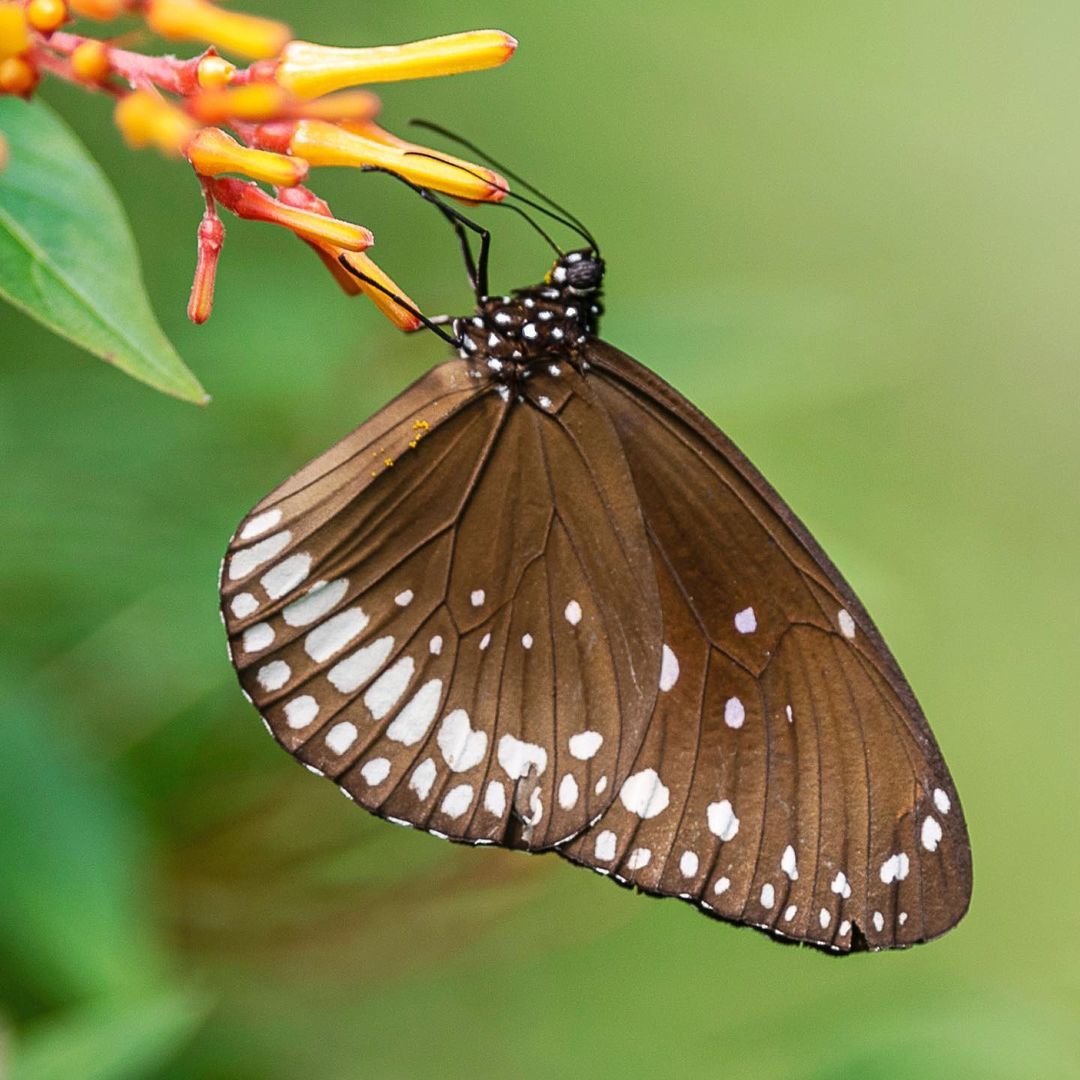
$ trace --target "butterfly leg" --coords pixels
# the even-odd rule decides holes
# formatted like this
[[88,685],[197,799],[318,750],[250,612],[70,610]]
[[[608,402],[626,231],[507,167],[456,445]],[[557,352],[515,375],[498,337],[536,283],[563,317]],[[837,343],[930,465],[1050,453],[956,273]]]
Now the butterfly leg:
[[[490,239],[490,232],[427,189],[415,184],[399,174],[383,167],[369,166],[364,171],[385,173],[409,187],[427,201],[436,207],[452,225],[459,240],[468,278],[478,303],[488,297],[488,274]],[[475,259],[467,236],[466,228],[479,236],[480,244],[479,256]]]

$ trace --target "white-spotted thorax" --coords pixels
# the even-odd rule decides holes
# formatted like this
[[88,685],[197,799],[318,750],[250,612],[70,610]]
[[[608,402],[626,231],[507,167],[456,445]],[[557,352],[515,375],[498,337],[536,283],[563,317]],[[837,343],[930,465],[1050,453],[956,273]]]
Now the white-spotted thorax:
[[454,329],[461,341],[460,356],[473,361],[475,374],[505,389],[504,398],[518,393],[523,383],[538,371],[569,362],[581,370],[578,350],[597,330],[605,263],[593,249],[581,249],[560,256],[541,284],[515,290],[511,295],[483,298],[474,316],[455,320]]

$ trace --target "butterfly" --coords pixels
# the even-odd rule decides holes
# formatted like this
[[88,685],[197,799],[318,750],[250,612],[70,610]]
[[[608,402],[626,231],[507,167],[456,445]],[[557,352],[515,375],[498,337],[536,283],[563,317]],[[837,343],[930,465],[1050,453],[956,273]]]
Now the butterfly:
[[482,295],[474,316],[454,323],[459,354],[426,373],[385,408],[266,496],[242,521],[227,550],[221,581],[222,612],[241,685],[279,744],[374,815],[455,841],[552,853],[654,896],[677,897],[719,919],[838,953],[909,946],[941,935],[963,917],[972,890],[970,845],[957,792],[923,713],[865,608],[789,507],[715,425],[659,376],[596,336],[604,264],[593,246],[560,255],[543,282],[500,298]]

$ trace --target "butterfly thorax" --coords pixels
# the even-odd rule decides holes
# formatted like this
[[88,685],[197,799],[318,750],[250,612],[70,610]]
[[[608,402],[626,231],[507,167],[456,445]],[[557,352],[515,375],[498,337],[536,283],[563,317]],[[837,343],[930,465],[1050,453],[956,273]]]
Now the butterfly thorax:
[[567,253],[556,262],[542,283],[513,291],[512,295],[484,298],[473,317],[456,320],[455,329],[462,341],[461,357],[473,360],[489,379],[510,387],[518,386],[540,366],[561,358],[574,359],[578,349],[596,330],[601,308],[600,299],[603,277],[603,263],[594,252],[585,250]]

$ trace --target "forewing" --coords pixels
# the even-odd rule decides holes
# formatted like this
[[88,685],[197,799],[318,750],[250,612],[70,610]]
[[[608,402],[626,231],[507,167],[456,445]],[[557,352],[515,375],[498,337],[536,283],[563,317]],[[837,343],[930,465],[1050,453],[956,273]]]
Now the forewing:
[[[544,849],[575,835],[606,808],[636,759],[655,698],[659,666],[660,617],[648,543],[619,439],[588,386],[569,371],[542,398],[512,399],[468,361],[451,361],[433,370],[368,422],[286,482],[249,513],[231,542],[223,570],[222,603],[231,650],[242,684],[278,741],[309,767],[332,778],[347,795],[377,814],[459,840]],[[588,762],[572,756],[583,732],[600,740]],[[574,799],[557,781],[576,768],[583,777]]]
[[844,580],[772,488],[713,424],[654,374],[609,346],[598,343],[590,349],[593,388],[617,426],[642,506],[662,599],[665,643],[661,690],[642,750],[617,801],[588,832],[560,850],[564,855],[654,894],[680,896],[725,919],[837,951],[901,947],[936,937],[956,923],[967,909],[972,881],[969,842],[956,790],[920,708],[877,630]]

